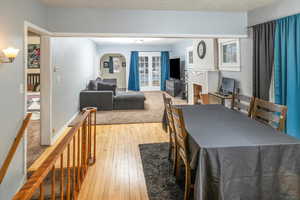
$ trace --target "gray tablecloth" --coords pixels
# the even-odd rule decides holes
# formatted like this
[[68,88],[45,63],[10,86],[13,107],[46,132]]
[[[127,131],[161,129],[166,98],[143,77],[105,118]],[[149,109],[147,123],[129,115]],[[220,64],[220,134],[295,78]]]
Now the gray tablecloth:
[[228,109],[221,105],[197,105],[195,106],[182,106],[184,115],[186,128],[189,134],[189,141],[191,161],[192,168],[196,169],[195,196],[194,200],[296,200],[300,199],[300,141],[289,136],[281,133],[268,126],[249,118],[241,113]]

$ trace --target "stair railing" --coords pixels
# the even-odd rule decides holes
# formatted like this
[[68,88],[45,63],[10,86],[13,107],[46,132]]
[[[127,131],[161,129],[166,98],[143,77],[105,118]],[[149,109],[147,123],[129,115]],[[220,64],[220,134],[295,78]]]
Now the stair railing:
[[23,138],[25,131],[27,128],[31,118],[32,114],[33,113],[28,113],[23,121],[22,125],[17,134],[16,138],[15,138],[11,147],[6,157],[0,170],[0,184],[1,184],[7,172],[9,166],[19,145],[22,138]]
[[[38,198],[42,200],[46,198],[44,184],[47,180],[46,178],[51,179],[51,187],[47,188],[51,194],[47,199],[56,199],[58,194],[59,198],[68,200],[73,199],[77,199],[82,184],[87,173],[89,167],[96,162],[96,114],[97,108],[88,107],[84,109],[78,116],[75,124],[58,144],[37,170],[32,175],[18,192],[14,195],[13,200],[29,200],[39,191]],[[59,185],[56,185],[56,178],[59,176]],[[59,186],[59,190],[57,191],[57,186]],[[56,171],[60,172],[56,175]],[[92,130],[92,124],[94,127]]]

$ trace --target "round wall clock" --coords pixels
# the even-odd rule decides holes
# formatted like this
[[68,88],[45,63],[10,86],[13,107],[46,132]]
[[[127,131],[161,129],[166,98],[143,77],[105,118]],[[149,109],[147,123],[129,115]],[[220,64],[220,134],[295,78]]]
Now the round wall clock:
[[206,44],[203,40],[201,41],[200,41],[197,48],[197,52],[198,56],[200,59],[204,59],[204,58],[206,55]]

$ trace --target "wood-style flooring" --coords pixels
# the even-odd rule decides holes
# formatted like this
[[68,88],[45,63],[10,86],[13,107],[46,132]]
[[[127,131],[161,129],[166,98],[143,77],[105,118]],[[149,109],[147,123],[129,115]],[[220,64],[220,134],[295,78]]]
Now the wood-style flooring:
[[142,124],[103,125],[97,127],[97,161],[94,166],[90,167],[86,178],[85,179],[79,195],[79,200],[148,200],[147,190],[143,173],[143,169],[138,146],[139,144],[164,142],[168,141],[168,135],[161,129],[161,123],[145,123]]

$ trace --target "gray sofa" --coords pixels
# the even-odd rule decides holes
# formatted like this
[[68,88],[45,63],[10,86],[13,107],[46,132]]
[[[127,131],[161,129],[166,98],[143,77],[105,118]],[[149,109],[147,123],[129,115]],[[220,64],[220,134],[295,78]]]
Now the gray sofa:
[[111,79],[106,82],[105,80],[97,81],[92,80],[86,89],[80,92],[80,110],[86,107],[97,107],[98,110],[121,110],[140,109],[144,109],[144,103],[146,99],[142,92],[116,92],[116,82]]

